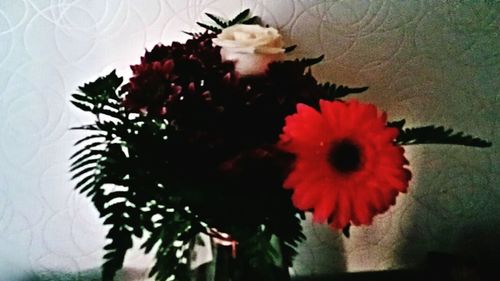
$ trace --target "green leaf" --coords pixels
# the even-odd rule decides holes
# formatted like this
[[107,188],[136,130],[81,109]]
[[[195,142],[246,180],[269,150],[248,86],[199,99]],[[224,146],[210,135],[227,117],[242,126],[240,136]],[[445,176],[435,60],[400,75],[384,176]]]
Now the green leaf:
[[89,125],[84,125],[76,127],[71,127],[70,130],[88,130],[93,131],[100,130],[95,124],[91,124]]
[[100,142],[96,141],[98,142],[93,142],[84,146],[84,147],[75,152],[70,158],[71,159],[73,159],[85,152],[91,152],[93,148],[96,148],[97,146],[102,145],[102,142]]
[[88,167],[84,169],[81,170],[73,175],[71,179],[72,179],[72,180],[77,178],[83,175],[94,171],[95,169],[95,167],[91,166],[93,167]]
[[406,120],[405,119],[401,119],[401,120],[389,122],[387,124],[388,127],[392,127],[396,128],[400,130],[402,130],[406,122]]
[[80,189],[81,188],[88,187],[87,185],[94,177],[93,173],[80,180],[75,187],[75,190],[79,190],[81,194],[82,193],[85,192]]
[[[455,132],[451,129],[446,129],[441,126],[437,127],[432,125],[430,126],[418,127],[414,128],[400,129],[400,133],[395,142],[401,145],[432,144],[450,144],[477,147],[490,147],[492,143],[477,137],[474,137],[470,135],[466,135],[462,132]],[[399,121],[401,123],[392,123],[393,126],[402,126],[405,122]]]
[[94,111],[94,113],[99,114],[107,115],[107,116],[115,118],[122,121],[126,118],[122,113],[123,112],[118,111],[114,111],[104,108],[100,108],[96,111]]
[[93,110],[93,106],[88,105],[88,104],[76,101],[71,101],[72,104],[83,111],[85,111],[92,112]]
[[87,83],[79,87],[80,91],[88,96],[92,97],[96,97],[104,95],[108,97],[112,97],[116,93],[116,89],[122,84],[123,78],[117,76],[114,69],[112,72],[105,76],[99,78],[93,82]]
[[351,225],[349,224],[347,224],[342,230],[342,232],[346,238],[349,238],[350,236],[350,229]]
[[227,23],[227,26],[231,26],[240,23],[246,19],[250,14],[250,9],[246,9],[240,13]]
[[216,33],[220,33],[222,30],[219,28],[212,26],[199,22],[197,22],[198,25],[208,30]]
[[91,189],[94,189],[96,185],[96,181],[92,179],[95,177],[92,175],[90,176],[89,177],[90,181],[86,181],[84,182],[85,184],[80,187],[79,188],[79,193],[84,194],[88,191],[90,191],[88,195],[89,196],[91,195],[89,194],[96,192]]
[[98,150],[96,155],[86,155],[88,154],[83,155],[76,159],[72,162],[70,168],[70,172],[73,172],[85,166],[92,165],[96,164],[99,160],[100,157],[92,157],[95,156],[100,155],[100,153]]
[[92,134],[94,135],[90,135],[83,138],[74,143],[74,146],[77,146],[82,143],[89,140],[97,138],[103,138],[106,136],[103,134]]
[[299,63],[298,64],[305,68],[316,64],[320,62],[324,59],[324,55],[321,55],[321,56],[314,58],[309,58],[297,59],[293,62]]
[[[197,22],[198,25],[206,29],[215,33],[219,33],[225,28],[238,24],[254,24],[258,22],[259,18],[256,16],[250,17],[250,10],[246,9],[240,13],[235,17],[231,20],[227,21],[222,18],[209,13],[205,14],[218,26],[214,26],[200,22]],[[187,33],[190,35],[192,34]]]
[[296,49],[297,45],[291,45],[293,46],[289,46],[285,48],[285,53],[287,53],[291,52]]
[[242,24],[257,24],[259,20],[259,17],[258,16],[255,16],[251,17],[240,22]]
[[155,255],[156,260],[154,265],[150,272],[150,277],[154,276],[156,281],[166,281],[171,275],[175,275],[175,280],[182,281],[190,281],[188,264],[182,263],[180,259],[188,259],[189,250],[183,251],[183,256],[180,258],[177,257],[176,252],[180,247],[174,247],[173,244],[181,236],[185,239],[181,240],[182,244],[182,247],[186,247],[195,236],[197,233],[194,229],[187,228],[188,222],[179,221],[175,224],[171,224],[169,225],[163,224],[163,228],[159,237],[160,243]]
[[219,27],[223,28],[227,27],[227,23],[222,19],[214,15],[209,13],[205,13],[208,17],[216,23]]
[[77,93],[73,93],[75,94],[72,94],[72,98],[78,101],[89,103],[91,103],[93,102],[93,98],[88,96],[84,94]]
[[132,248],[132,242],[131,233],[123,228],[117,226],[113,226],[109,232],[108,236],[112,241],[104,247],[108,252],[104,256],[105,261],[102,267],[102,281],[113,281],[115,275],[118,270],[122,268],[125,255],[128,249]]
[[87,153],[82,155],[77,158],[76,157],[72,163],[71,162],[71,167],[77,166],[81,164],[81,163],[91,159],[96,161],[96,164],[101,156],[102,158],[102,155],[103,151],[99,150],[92,150]]
[[150,236],[146,240],[141,246],[142,249],[144,249],[145,254],[148,254],[153,248],[156,244],[160,242],[160,231],[156,230],[158,231],[154,231],[150,232]]
[[354,94],[361,93],[367,90],[368,88],[369,87],[350,88],[346,86],[341,85],[337,85],[333,83],[328,82],[326,83],[321,85],[325,90],[326,91],[326,95],[325,99],[331,100],[341,98],[346,96],[350,94]]

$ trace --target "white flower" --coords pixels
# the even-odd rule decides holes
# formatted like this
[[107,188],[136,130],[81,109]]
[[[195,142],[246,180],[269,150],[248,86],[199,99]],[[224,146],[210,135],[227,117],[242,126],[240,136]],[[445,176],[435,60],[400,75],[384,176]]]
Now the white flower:
[[214,44],[221,47],[221,56],[223,61],[229,60],[235,62],[235,67],[237,72],[244,76],[249,75],[259,75],[264,73],[267,69],[268,64],[275,61],[282,60],[284,56],[283,40],[277,29],[269,27],[268,28],[258,25],[253,25],[237,24],[224,29],[217,37],[213,39]]

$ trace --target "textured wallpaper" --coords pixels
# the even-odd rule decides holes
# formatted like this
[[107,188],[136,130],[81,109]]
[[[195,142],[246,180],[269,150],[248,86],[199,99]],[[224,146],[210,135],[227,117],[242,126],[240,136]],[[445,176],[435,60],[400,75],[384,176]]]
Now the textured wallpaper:
[[[452,146],[423,146],[407,147],[407,155],[412,165],[413,178],[408,194],[398,197],[397,204],[385,214],[376,217],[373,226],[353,228],[350,239],[345,239],[325,226],[305,222],[308,240],[301,247],[293,272],[298,275],[305,275],[346,271],[377,270],[413,267],[423,262],[428,251],[438,251],[487,257],[500,251],[500,161],[499,157],[500,81],[500,1],[463,0],[391,1],[387,0],[357,1],[297,0],[292,1],[204,0],[0,0],[0,281],[9,281],[28,276],[44,276],[64,272],[75,272],[69,280],[78,280],[94,272],[101,262],[105,231],[96,211],[87,199],[74,192],[68,169],[73,143],[83,135],[67,130],[72,126],[90,121],[90,117],[79,112],[70,105],[69,98],[79,85],[117,68],[120,75],[130,76],[128,65],[137,63],[145,48],[149,49],[157,43],[187,39],[180,31],[200,31],[193,22],[207,20],[204,11],[230,18],[245,8],[250,8],[266,22],[282,30],[288,45],[298,44],[294,56],[317,56],[325,53],[326,59],[312,70],[320,80],[355,86],[371,86],[362,100],[375,103],[388,112],[391,120],[406,117],[409,125],[441,124],[482,136],[495,142],[494,146],[485,150]],[[126,280],[145,280],[143,272],[150,266],[151,258],[134,249],[126,258],[127,271],[123,275]]]

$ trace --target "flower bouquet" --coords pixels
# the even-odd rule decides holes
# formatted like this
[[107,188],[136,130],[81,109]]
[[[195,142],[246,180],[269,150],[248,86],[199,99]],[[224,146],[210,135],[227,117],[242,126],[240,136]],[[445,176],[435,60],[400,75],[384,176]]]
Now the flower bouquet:
[[102,272],[103,280],[111,280],[122,266],[125,254],[132,246],[133,237],[142,238],[144,252],[153,252],[157,260],[149,273],[158,280],[189,280],[192,245],[198,235],[203,234],[231,247],[227,271],[216,273],[216,280],[286,280],[298,244],[305,239],[300,226],[306,212],[312,212],[315,223],[327,223],[349,236],[349,226],[369,225],[375,215],[383,213],[394,204],[398,194],[406,192],[411,175],[402,146],[420,144],[452,144],[480,147],[490,146],[490,142],[440,127],[432,126],[405,128],[405,120],[388,122],[387,115],[372,105],[344,97],[363,92],[368,88],[352,88],[331,83],[318,83],[310,68],[321,61],[323,57],[286,60],[286,54],[295,47],[285,47],[282,38],[276,29],[255,24],[258,19],[245,10],[229,22],[207,13],[217,26],[199,24],[207,30],[202,33],[189,33],[190,38],[184,43],[175,42],[167,46],[159,44],[145,54],[138,65],[132,65],[133,76],[126,83],[113,72],[79,88],[80,92],[73,94],[72,103],[81,110],[95,114],[95,123],[74,128],[91,132],[75,144],[80,148],[72,157],[72,170],[78,181],[76,189],[90,198],[109,228]]

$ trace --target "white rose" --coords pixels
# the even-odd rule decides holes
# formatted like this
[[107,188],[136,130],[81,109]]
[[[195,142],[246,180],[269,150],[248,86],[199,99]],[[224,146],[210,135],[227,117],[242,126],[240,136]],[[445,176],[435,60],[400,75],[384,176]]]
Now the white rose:
[[233,61],[235,64],[235,70],[244,76],[251,75],[259,75],[266,72],[268,64],[272,62],[284,59],[284,44],[281,36],[275,28],[268,28],[257,25],[253,25],[237,24],[224,29],[217,37],[213,39],[214,44],[221,47],[221,56],[223,61]]

